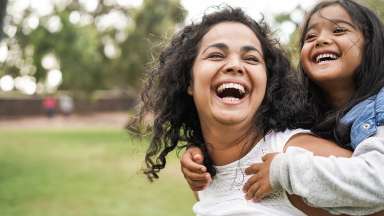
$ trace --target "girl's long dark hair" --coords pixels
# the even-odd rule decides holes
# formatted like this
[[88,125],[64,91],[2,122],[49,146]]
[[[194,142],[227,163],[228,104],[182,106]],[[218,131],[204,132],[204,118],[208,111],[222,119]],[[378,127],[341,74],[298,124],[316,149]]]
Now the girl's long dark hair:
[[262,22],[258,23],[249,17],[240,9],[226,8],[211,14],[205,15],[200,23],[188,25],[174,35],[170,43],[161,53],[158,59],[157,66],[148,72],[141,96],[142,105],[140,110],[139,119],[143,118],[146,113],[152,113],[154,117],[153,132],[149,147],[145,156],[146,168],[144,172],[150,180],[158,177],[158,173],[166,164],[166,156],[176,148],[184,148],[187,144],[200,147],[204,154],[204,163],[211,175],[215,176],[215,171],[207,151],[202,133],[196,108],[192,97],[187,94],[187,89],[191,82],[191,76],[193,63],[196,57],[201,39],[214,25],[224,22],[236,22],[244,24],[253,31],[261,43],[267,70],[267,87],[265,96],[254,120],[254,125],[257,132],[265,134],[270,130],[282,131],[288,128],[295,128],[299,127],[308,128],[312,125],[313,120],[304,100],[305,96],[300,85],[293,72],[289,61],[280,48],[278,42],[270,38],[270,32],[267,26]]
[[304,80],[308,91],[308,95],[315,111],[316,118],[321,120],[312,128],[312,131],[324,138],[335,140],[339,144],[344,147],[350,142],[350,126],[344,125],[340,123],[341,117],[354,106],[363,100],[377,93],[384,85],[384,27],[378,16],[368,8],[359,4],[352,0],[335,0],[322,2],[316,5],[308,15],[303,27],[303,30],[300,41],[300,48],[303,48],[305,37],[310,19],[315,13],[324,8],[333,5],[339,5],[346,10],[351,17],[353,21],[361,31],[364,37],[364,45],[361,65],[356,70],[354,80],[356,88],[353,97],[343,107],[337,108],[332,107],[327,101],[323,90],[305,75],[304,70],[300,63],[299,69],[304,76]]

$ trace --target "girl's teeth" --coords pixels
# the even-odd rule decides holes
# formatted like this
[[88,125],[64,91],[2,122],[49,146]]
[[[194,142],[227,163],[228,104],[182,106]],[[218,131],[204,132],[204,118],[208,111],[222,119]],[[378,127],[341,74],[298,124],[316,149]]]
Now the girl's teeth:
[[319,63],[322,58],[331,58],[333,60],[337,59],[337,56],[334,54],[321,54],[316,57],[316,62]]

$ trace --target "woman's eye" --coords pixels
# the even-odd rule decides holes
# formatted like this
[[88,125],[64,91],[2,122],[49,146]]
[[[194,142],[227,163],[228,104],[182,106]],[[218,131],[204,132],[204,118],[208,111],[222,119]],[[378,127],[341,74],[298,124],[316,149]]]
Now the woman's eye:
[[215,60],[219,60],[225,57],[224,56],[222,53],[212,53],[210,54],[209,54],[207,58],[210,59]]
[[244,60],[253,64],[260,62],[259,61],[259,59],[257,57],[253,56],[247,56],[243,58],[245,59]]

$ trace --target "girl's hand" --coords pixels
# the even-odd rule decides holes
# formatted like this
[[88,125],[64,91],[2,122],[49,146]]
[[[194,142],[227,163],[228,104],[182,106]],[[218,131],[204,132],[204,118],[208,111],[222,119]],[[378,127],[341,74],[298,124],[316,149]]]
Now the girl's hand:
[[180,161],[181,166],[181,170],[184,176],[190,187],[193,191],[198,191],[202,190],[207,187],[212,180],[210,175],[207,171],[206,167],[203,164],[203,156],[200,148],[191,146],[183,154]]
[[263,163],[256,163],[252,165],[245,170],[245,173],[248,175],[254,174],[253,176],[248,179],[243,188],[244,193],[246,193],[246,199],[249,200],[259,201],[270,194],[272,192],[272,188],[269,179],[269,172],[271,163],[273,159],[277,153],[269,153],[271,154],[267,154],[262,157]]

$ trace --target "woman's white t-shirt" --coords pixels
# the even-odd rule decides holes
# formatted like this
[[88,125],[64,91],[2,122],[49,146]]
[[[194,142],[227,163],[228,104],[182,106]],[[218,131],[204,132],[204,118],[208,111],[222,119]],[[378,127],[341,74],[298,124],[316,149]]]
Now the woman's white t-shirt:
[[245,195],[242,188],[245,183],[250,176],[245,175],[245,169],[251,165],[262,161],[261,159],[264,154],[275,152],[283,152],[284,146],[293,135],[300,133],[309,133],[309,131],[300,129],[294,130],[287,130],[283,132],[270,132],[262,139],[242,158],[229,164],[222,166],[215,166],[217,173],[212,182],[207,188],[202,191],[198,192],[199,200],[193,207],[194,213],[198,216],[248,216],[252,215],[263,216],[305,216],[305,214],[293,206],[289,201],[285,192],[281,191],[276,192],[258,202],[249,201],[245,199]]

